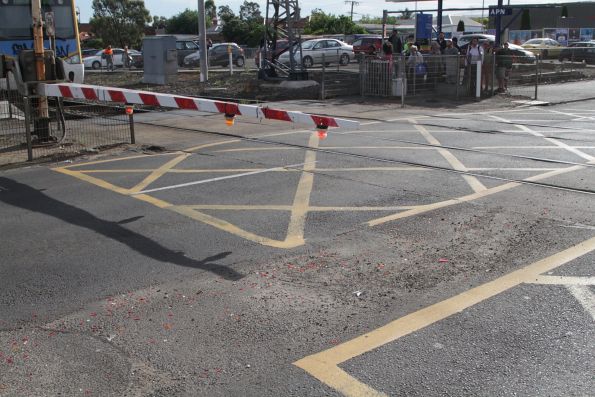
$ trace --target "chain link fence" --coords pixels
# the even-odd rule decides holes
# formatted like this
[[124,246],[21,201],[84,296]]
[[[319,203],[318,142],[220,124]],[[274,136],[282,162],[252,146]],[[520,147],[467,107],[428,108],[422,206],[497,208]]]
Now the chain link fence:
[[57,160],[87,152],[93,152],[126,143],[134,143],[134,127],[132,114],[127,114],[126,107],[120,104],[107,104],[77,101],[64,101],[60,98],[47,98],[46,106],[43,98],[31,96],[27,98],[14,90],[0,90],[0,166],[43,158]]

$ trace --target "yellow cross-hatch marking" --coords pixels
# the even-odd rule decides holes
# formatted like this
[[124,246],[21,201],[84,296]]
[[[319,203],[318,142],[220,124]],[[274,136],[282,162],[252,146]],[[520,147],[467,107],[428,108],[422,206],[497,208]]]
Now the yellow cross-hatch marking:
[[324,351],[304,358],[293,364],[299,367],[328,386],[349,397],[387,396],[363,383],[340,368],[340,364],[385,345],[451,316],[523,283],[531,283],[535,281],[543,281],[541,274],[552,270],[588,253],[595,250],[595,236],[572,247],[494,280],[395,320],[380,328]]
[[[305,244],[305,231],[307,215],[311,212],[345,211],[360,212],[365,211],[372,212],[387,211],[396,213],[366,222],[369,227],[421,214],[438,209],[476,200],[520,186],[520,183],[511,182],[487,189],[475,176],[461,175],[475,193],[430,204],[400,206],[396,205],[380,207],[362,206],[310,206],[310,199],[314,183],[315,172],[425,172],[432,171],[426,168],[406,166],[327,168],[319,168],[315,166],[319,140],[316,134],[310,133],[308,148],[299,150],[305,150],[305,158],[303,167],[269,169],[270,172],[301,173],[292,205],[175,205],[164,200],[156,198],[144,192],[151,185],[168,174],[214,173],[229,174],[258,171],[256,168],[216,169],[179,169],[175,168],[195,152],[205,149],[242,142],[240,139],[219,140],[192,147],[187,150],[167,153],[151,154],[152,157],[167,159],[165,163],[155,168],[149,168],[89,169],[84,167],[104,165],[128,160],[145,159],[150,155],[136,155],[117,159],[101,160],[55,168],[54,170],[123,195],[129,196],[198,221],[244,239],[263,245],[285,249],[293,248]],[[240,211],[261,210],[290,212],[290,218],[285,238],[280,240],[264,237],[241,228],[227,221],[205,213],[206,210]],[[130,188],[123,188],[97,177],[103,173],[111,175],[120,173],[129,174],[146,174],[141,182]],[[582,169],[582,165],[566,168],[550,169],[546,168],[526,169],[528,171],[543,172],[524,180],[535,181]],[[455,170],[463,171],[474,170],[467,167],[448,150],[438,147],[429,149],[438,151]],[[410,124],[431,144],[439,146],[442,144],[414,119],[409,118]],[[269,135],[271,136],[303,133],[302,130]],[[257,150],[264,148],[251,148],[249,149],[228,149],[232,151]],[[373,146],[354,146],[353,149],[369,148]],[[397,151],[402,148],[391,147]],[[216,150],[216,152],[224,152],[227,150]]]

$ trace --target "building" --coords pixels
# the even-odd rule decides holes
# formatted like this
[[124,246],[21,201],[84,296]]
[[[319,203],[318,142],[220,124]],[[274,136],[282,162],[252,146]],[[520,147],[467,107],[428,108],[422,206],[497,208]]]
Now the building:
[[[595,28],[595,2],[579,2],[536,5],[517,5],[511,6],[514,12],[509,16],[502,16],[502,29],[507,28],[511,30],[520,30],[523,9],[527,9],[530,16],[530,30],[535,30],[551,28]],[[495,17],[490,17],[490,28],[495,29]],[[567,12],[567,17],[561,14],[565,5]]]
[[[457,28],[460,20],[462,20],[465,26],[465,33],[470,33],[483,32],[484,28],[482,24],[474,20],[470,16],[456,15],[443,15],[442,22],[442,30],[445,34],[447,38],[457,34]],[[400,19],[396,25],[388,24],[386,26],[387,36],[394,29],[398,30],[400,35],[404,36],[415,33],[415,19]],[[358,24],[368,32],[374,34],[382,34],[383,25],[379,24]],[[436,33],[437,30],[436,17],[434,16],[433,28]]]

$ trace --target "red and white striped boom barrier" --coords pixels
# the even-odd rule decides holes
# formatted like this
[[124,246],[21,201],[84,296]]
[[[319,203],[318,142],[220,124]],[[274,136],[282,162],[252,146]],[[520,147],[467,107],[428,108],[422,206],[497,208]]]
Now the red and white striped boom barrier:
[[60,97],[72,99],[81,99],[94,101],[144,105],[224,114],[226,118],[238,116],[253,117],[263,119],[284,121],[307,125],[321,129],[326,129],[330,127],[349,129],[359,129],[359,122],[338,118],[314,115],[296,111],[288,111],[270,108],[265,106],[248,105],[198,98],[119,88],[69,83],[50,84],[40,83],[38,90],[40,95],[50,97]]

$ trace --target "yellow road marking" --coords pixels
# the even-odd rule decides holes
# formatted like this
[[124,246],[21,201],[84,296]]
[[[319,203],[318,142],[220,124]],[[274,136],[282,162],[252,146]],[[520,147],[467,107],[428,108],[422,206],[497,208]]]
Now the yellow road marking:
[[[227,210],[234,211],[238,210],[245,211],[256,211],[260,210],[277,211],[291,211],[294,206],[286,205],[185,205],[180,207],[186,207],[197,210]],[[338,212],[347,211],[351,212],[364,211],[396,211],[417,208],[417,206],[402,206],[380,207],[334,207],[312,206],[308,206],[308,212]]]
[[135,186],[129,191],[132,193],[136,193],[144,190],[148,186],[160,178],[171,169],[191,155],[189,153],[185,153],[171,160],[165,164],[161,166],[155,170],[141,182]]
[[308,356],[294,363],[308,373],[346,396],[355,397],[384,395],[359,381],[338,367],[339,364],[394,341],[462,311],[483,301],[519,285],[533,281],[543,273],[554,269],[579,257],[595,250],[595,237],[579,244],[487,283],[469,290],[450,298],[395,320],[386,325],[366,334],[322,352]]
[[108,190],[116,192],[127,196],[130,192],[130,190],[116,186],[105,181],[80,172],[69,169],[65,167],[60,168],[54,168],[54,171],[58,172],[75,177],[79,179],[98,186]]
[[64,169],[76,168],[78,167],[92,165],[103,164],[115,162],[119,162],[129,160],[143,158],[147,158],[157,156],[173,156],[178,155],[183,152],[175,152],[161,153],[151,154],[147,154],[137,155],[126,157],[102,160],[87,162],[80,164],[72,164],[67,166],[59,167],[57,168]]
[[275,240],[260,236],[242,229],[231,223],[226,221],[193,209],[187,206],[172,206],[167,209],[169,209],[180,214],[199,221],[231,234],[256,243],[276,248],[288,249],[303,245],[303,241],[294,238],[290,239],[289,237],[284,241]]
[[[438,209],[447,207],[482,198],[511,189],[522,185],[521,183],[515,182],[511,182],[479,192],[453,199],[426,205],[421,205],[414,209],[380,218],[366,222],[370,226],[376,226],[388,222],[413,216],[421,214]],[[560,169],[548,172],[527,178],[523,181],[536,181],[567,173],[576,171],[585,168],[582,166],[573,166],[566,168]]]
[[[393,171],[431,171],[427,168],[415,167],[354,167],[352,168],[316,168],[316,172],[349,172],[360,171],[364,172],[369,171],[380,171],[384,172]],[[226,173],[247,172],[265,170],[265,168],[247,168],[243,169],[171,169],[167,171],[167,173],[182,174],[186,173],[190,174],[195,173]],[[87,174],[118,173],[149,173],[154,171],[154,169],[110,169],[108,170],[79,170],[79,172],[83,172]],[[280,168],[278,169],[270,170],[270,172],[302,172],[302,169],[284,168]],[[555,168],[550,168],[546,169],[518,169],[522,171],[531,170],[550,170]],[[499,169],[486,168],[480,170],[497,170]]]
[[[443,148],[439,148],[438,151],[455,170],[462,171],[469,171],[449,150]],[[411,122],[414,126],[427,141],[431,144],[437,146],[441,146],[441,144],[425,127],[418,125],[416,120],[411,120]],[[468,175],[462,175],[463,178],[476,193],[481,192],[488,189],[474,176]]]
[[[304,236],[305,222],[307,214],[312,190],[313,186],[316,157],[316,151],[310,150],[306,152],[303,170],[295,195],[287,234],[286,241],[297,246],[305,243]],[[311,148],[317,148],[319,144],[319,137],[313,133],[310,137],[308,145]]]

